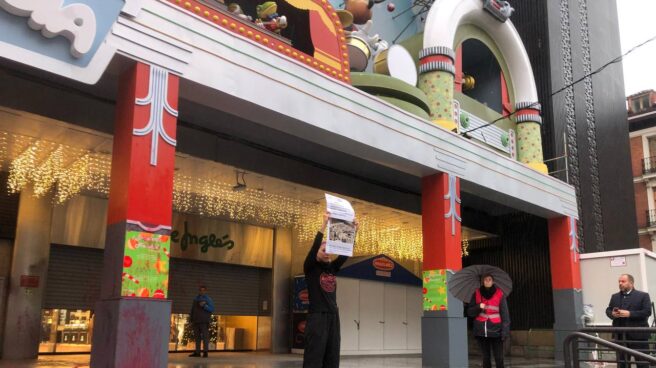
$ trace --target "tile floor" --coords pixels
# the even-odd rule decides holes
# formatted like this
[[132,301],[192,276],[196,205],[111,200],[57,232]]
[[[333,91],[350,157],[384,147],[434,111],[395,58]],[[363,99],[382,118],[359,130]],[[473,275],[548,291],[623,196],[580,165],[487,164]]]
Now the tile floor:
[[[178,353],[170,354],[168,368],[302,368],[302,357],[297,355],[285,354],[255,353],[211,353],[209,358],[189,358],[186,354]],[[378,356],[358,357],[346,356],[341,359],[340,368],[421,368],[421,356]],[[49,356],[40,356],[38,360],[16,361],[0,360],[0,368],[89,368],[89,355],[51,355]],[[552,360],[544,359],[527,360],[523,358],[512,357],[514,358],[506,358],[506,366],[516,368],[524,367],[541,368],[562,367]],[[480,367],[479,358],[473,355],[470,359],[470,367]]]

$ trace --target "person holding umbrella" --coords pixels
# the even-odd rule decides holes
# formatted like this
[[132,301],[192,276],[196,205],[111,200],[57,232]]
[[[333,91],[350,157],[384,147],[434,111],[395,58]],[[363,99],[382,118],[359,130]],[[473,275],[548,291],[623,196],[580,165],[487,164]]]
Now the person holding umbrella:
[[491,353],[494,354],[496,368],[500,368],[504,367],[503,343],[509,335],[510,325],[510,320],[506,297],[502,289],[495,286],[495,281],[494,276],[490,273],[485,273],[480,278],[480,287],[476,289],[471,298],[467,311],[468,316],[474,318],[473,325],[473,333],[480,347],[483,358],[483,368],[491,368]]

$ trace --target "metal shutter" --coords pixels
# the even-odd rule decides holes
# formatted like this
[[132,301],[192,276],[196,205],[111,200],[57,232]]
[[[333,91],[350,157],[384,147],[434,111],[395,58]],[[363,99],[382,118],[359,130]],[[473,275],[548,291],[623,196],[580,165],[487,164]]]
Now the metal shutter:
[[[265,315],[270,313],[260,309],[262,300],[260,294],[265,292],[270,283],[271,270],[235,265],[172,258],[170,264],[169,299],[173,300],[172,313],[189,313],[192,299],[197,295],[198,286],[202,284],[208,286],[208,294],[214,300],[216,307],[215,314],[232,315]],[[103,250],[73,246],[51,245],[50,258],[46,283],[46,292],[43,308],[73,309],[92,310],[99,297],[103,264]],[[271,296],[263,295],[266,300]]]
[[272,272],[269,270],[235,265],[187,260],[174,258],[170,263],[170,274],[169,297],[173,302],[172,309],[173,313],[189,313],[193,299],[197,294],[199,285],[205,285],[208,289],[208,295],[213,299],[216,309],[214,314],[229,315],[258,315],[260,311],[260,280],[266,280],[266,275]]
[[43,309],[71,309],[92,310],[99,297],[103,264],[103,249],[97,249],[57,245],[51,245],[47,279]]

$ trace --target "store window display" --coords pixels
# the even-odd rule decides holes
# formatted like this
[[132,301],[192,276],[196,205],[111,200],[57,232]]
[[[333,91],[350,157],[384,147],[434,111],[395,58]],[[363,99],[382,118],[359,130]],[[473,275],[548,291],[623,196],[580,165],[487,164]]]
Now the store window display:
[[[93,325],[93,312],[89,310],[46,309],[42,311],[41,335],[39,349],[39,353],[87,353],[91,351],[91,345]],[[210,340],[209,351],[236,350],[248,351],[257,349],[257,330],[258,318],[254,316],[235,316],[213,315],[209,326]],[[169,351],[194,351],[194,339],[193,330],[188,314],[171,314],[171,320],[169,342]]]

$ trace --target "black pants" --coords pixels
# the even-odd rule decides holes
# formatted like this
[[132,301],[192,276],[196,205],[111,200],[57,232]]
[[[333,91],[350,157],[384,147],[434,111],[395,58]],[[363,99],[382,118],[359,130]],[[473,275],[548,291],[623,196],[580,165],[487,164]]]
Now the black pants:
[[503,340],[499,337],[494,338],[488,337],[476,337],[483,357],[483,368],[491,368],[491,354],[494,354],[496,368],[504,368],[503,344]]
[[[618,363],[617,368],[628,368],[632,366],[635,366],[639,368],[645,368],[649,367],[649,363],[640,364],[620,362],[621,361],[629,361],[633,358],[631,356],[622,353],[618,353]],[[646,339],[644,342],[636,342],[624,344],[630,349],[638,350],[644,353],[649,354],[645,350],[649,349],[649,344]],[[636,357],[632,359],[638,360]]]
[[193,323],[193,328],[195,340],[195,353],[200,355],[200,350],[201,340],[202,338],[203,346],[203,352],[207,354],[209,347],[209,323]]
[[310,313],[308,316],[305,331],[305,348],[304,353],[303,368],[338,368],[340,357],[340,330],[339,315],[331,313]]

